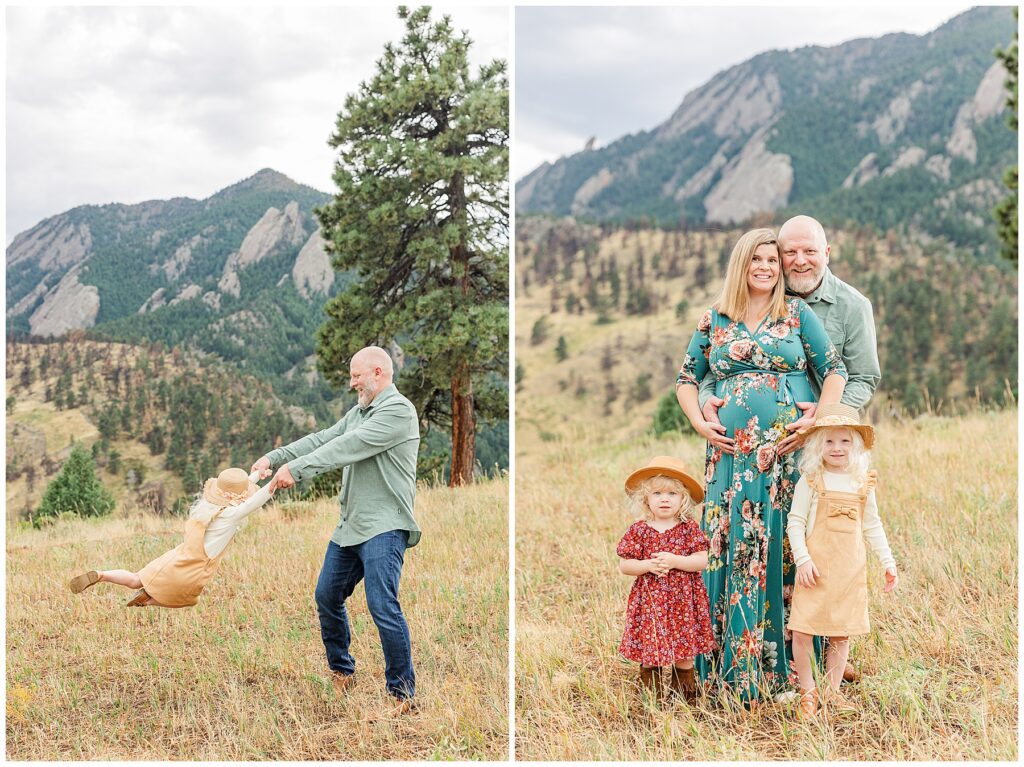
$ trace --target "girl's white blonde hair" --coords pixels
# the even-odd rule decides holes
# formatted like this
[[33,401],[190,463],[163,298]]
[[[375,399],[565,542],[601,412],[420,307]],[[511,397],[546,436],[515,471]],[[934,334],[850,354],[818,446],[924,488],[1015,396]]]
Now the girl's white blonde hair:
[[699,521],[703,508],[703,503],[695,503],[685,486],[680,480],[660,474],[643,480],[636,489],[628,493],[630,509],[633,515],[639,519],[651,520],[655,517],[647,502],[647,496],[656,491],[675,490],[682,495],[682,503],[676,515],[680,522],[687,518]]
[[870,452],[866,448],[863,438],[858,431],[842,426],[836,426],[818,429],[805,440],[798,464],[799,473],[807,478],[818,477],[824,472],[824,447],[827,434],[836,430],[844,429],[852,435],[852,442],[849,453],[848,464],[850,473],[855,482],[862,484],[866,482],[870,464]]
[[748,231],[739,238],[731,253],[722,290],[713,307],[720,313],[737,322],[743,321],[749,306],[750,296],[748,282],[748,272],[756,249],[763,245],[769,245],[775,248],[779,259],[778,280],[773,290],[769,305],[769,319],[776,320],[785,317],[787,312],[784,280],[780,247],[775,233],[771,229],[762,228]]

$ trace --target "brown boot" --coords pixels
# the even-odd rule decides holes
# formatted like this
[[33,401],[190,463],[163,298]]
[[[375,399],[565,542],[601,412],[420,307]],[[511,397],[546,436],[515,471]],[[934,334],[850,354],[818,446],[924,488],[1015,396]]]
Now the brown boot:
[[860,678],[860,674],[851,663],[847,662],[844,668],[842,680],[849,683],[857,682]]
[[694,668],[684,669],[673,666],[670,679],[670,686],[673,694],[683,699],[688,705],[692,706],[696,705],[697,699],[697,694],[695,674]]
[[801,697],[797,713],[798,719],[803,720],[812,719],[817,715],[819,706],[818,693],[817,688],[812,688],[801,693]]
[[661,667],[647,667],[641,666],[639,675],[641,691],[648,691],[653,701],[658,702],[663,701],[665,690]]

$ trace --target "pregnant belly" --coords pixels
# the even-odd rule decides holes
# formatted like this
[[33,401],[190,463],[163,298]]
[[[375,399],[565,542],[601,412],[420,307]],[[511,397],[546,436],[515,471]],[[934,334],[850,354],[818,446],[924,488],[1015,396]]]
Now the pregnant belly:
[[[756,428],[758,432],[764,432],[781,419],[787,424],[798,419],[797,411],[793,404],[784,401],[788,398],[785,392],[780,392],[778,387],[783,384],[779,377],[761,374],[751,374],[730,378],[725,383],[721,395],[725,401],[719,412],[720,420],[726,428],[726,435],[733,438],[737,429],[749,430],[754,425],[750,422],[756,418]],[[805,378],[790,382],[790,399],[797,401],[814,401]]]

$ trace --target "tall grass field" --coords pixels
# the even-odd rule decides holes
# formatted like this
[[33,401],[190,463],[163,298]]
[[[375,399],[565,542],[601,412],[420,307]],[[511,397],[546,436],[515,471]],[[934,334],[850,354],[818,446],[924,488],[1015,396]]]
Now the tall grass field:
[[630,472],[658,454],[677,455],[699,475],[703,468],[704,443],[693,435],[616,437],[611,424],[572,418],[558,430],[549,419],[521,420],[517,433],[516,523],[516,757],[531,760],[1017,760],[1018,705],[1017,410],[879,423],[873,462],[879,473],[879,508],[901,576],[897,591],[883,595],[883,571],[869,552],[870,634],[854,638],[851,657],[863,677],[845,690],[860,710],[851,717],[798,721],[793,705],[766,703],[749,713],[705,696],[694,709],[680,702],[658,708],[640,699],[635,684],[638,667],[617,655],[631,579],[618,573],[615,546],[630,522],[622,483]]
[[348,603],[358,684],[339,698],[331,686],[312,595],[327,542],[337,520],[336,502],[287,503],[287,492],[252,516],[227,549],[218,571],[195,607],[175,610],[125,607],[132,591],[100,583],[80,595],[70,594],[67,579],[86,569],[138,568],[181,541],[184,519],[136,515],[96,521],[63,521],[39,531],[9,521],[7,528],[6,758],[16,760],[498,760],[508,755],[508,480],[498,479],[456,490],[420,486],[415,513],[424,533],[419,545],[407,551],[399,597],[411,632],[419,711],[397,719],[390,718],[379,639],[360,586]]

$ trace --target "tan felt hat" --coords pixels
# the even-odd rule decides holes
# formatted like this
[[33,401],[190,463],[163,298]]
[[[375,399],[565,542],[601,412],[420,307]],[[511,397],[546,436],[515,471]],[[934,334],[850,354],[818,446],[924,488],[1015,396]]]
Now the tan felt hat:
[[700,483],[689,474],[684,463],[680,460],[671,456],[658,456],[651,459],[646,467],[634,471],[626,480],[625,487],[627,493],[635,491],[644,480],[660,475],[679,480],[683,483],[692,499],[698,503],[704,499],[704,492]]
[[871,449],[874,442],[874,430],[872,426],[861,423],[858,410],[848,405],[838,403],[820,406],[816,412],[816,419],[813,425],[799,431],[801,435],[808,436],[818,430],[825,428],[848,428],[858,432],[862,436],[866,449]]
[[259,489],[257,485],[249,480],[249,475],[241,468],[230,468],[223,471],[215,478],[208,479],[204,485],[203,496],[206,501],[221,506],[231,505],[248,498]]

